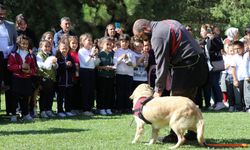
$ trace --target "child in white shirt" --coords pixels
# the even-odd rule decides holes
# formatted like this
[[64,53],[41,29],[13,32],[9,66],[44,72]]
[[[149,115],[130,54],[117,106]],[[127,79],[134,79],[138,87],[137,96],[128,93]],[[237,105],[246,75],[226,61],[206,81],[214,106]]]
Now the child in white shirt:
[[94,115],[93,114],[92,109],[94,107],[95,91],[95,68],[98,64],[100,61],[97,56],[98,52],[99,51],[94,48],[93,47],[93,40],[91,35],[87,33],[80,36],[80,48],[78,52],[78,55],[80,63],[80,80],[82,97],[83,115],[90,116]]
[[244,102],[243,97],[244,99],[243,89],[244,77],[245,67],[243,67],[243,63],[244,47],[244,43],[239,41],[235,41],[233,44],[234,51],[237,51],[237,53],[233,58],[233,63],[231,65],[232,69],[233,83],[235,87],[237,87],[236,99],[235,103],[236,111],[240,111],[244,110]]
[[136,61],[135,56],[133,51],[129,49],[130,39],[129,35],[125,34],[124,34],[120,36],[120,40],[121,48],[116,51],[114,55],[114,63],[116,67],[116,95],[117,93],[116,100],[116,108],[119,114],[120,112],[124,113],[131,112],[132,105],[132,101],[128,99],[130,98],[128,97],[132,94],[133,76],[134,72],[134,68],[136,65]]

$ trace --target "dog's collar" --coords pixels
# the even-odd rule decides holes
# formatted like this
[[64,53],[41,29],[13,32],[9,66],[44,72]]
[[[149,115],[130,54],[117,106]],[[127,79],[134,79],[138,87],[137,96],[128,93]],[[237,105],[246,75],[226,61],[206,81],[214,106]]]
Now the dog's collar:
[[153,99],[153,97],[147,97],[149,98],[145,97],[141,97],[136,103],[133,109],[134,115],[138,117],[143,120],[146,124],[153,124],[147,120],[143,115],[142,113],[143,107],[146,103]]

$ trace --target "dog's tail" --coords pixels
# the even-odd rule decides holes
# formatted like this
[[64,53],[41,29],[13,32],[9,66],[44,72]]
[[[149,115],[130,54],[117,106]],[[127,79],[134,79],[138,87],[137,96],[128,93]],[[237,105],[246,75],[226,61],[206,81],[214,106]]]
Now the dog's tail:
[[202,146],[204,146],[205,142],[204,137],[204,125],[205,127],[204,121],[205,120],[201,119],[197,122],[197,137],[198,143]]

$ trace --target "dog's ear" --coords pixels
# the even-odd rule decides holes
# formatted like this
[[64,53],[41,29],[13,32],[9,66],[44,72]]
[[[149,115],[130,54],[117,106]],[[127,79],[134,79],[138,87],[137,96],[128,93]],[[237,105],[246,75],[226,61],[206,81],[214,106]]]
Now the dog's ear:
[[134,99],[134,92],[129,98],[132,100]]
[[146,84],[146,88],[152,90],[154,89],[148,84]]

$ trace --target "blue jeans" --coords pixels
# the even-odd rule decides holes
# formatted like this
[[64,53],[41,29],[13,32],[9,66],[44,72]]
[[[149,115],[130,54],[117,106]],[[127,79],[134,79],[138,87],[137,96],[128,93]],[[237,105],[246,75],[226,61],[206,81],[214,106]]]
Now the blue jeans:
[[213,93],[214,102],[215,104],[219,102],[222,102],[223,98],[222,92],[220,86],[220,73],[222,72],[210,72],[211,79],[210,83],[211,81],[211,89]]

